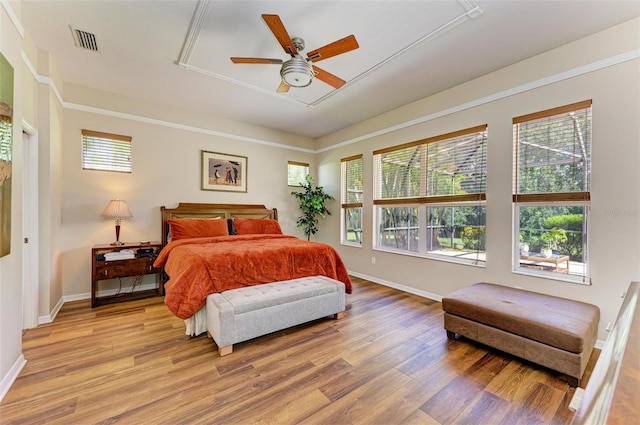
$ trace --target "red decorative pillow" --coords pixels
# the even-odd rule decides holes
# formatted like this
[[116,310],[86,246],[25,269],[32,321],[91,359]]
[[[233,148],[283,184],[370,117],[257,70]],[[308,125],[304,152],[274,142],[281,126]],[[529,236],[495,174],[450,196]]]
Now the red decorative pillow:
[[282,234],[282,231],[278,221],[271,219],[258,219],[236,218],[234,220],[236,231],[238,235],[257,234]]
[[227,221],[223,219],[178,219],[174,220],[167,220],[170,226],[171,238],[173,240],[188,238],[223,236],[228,235]]

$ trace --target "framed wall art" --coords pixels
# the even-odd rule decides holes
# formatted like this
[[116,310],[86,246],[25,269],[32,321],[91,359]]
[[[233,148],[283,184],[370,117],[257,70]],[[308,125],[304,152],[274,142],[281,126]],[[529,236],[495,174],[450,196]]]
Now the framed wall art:
[[248,161],[247,157],[222,153],[205,151],[201,151],[201,190],[240,192],[247,192],[247,187]]
[[11,210],[12,166],[12,137],[13,127],[12,123],[13,111],[13,102],[14,72],[13,68],[4,56],[0,52],[0,257],[10,254],[11,236]]

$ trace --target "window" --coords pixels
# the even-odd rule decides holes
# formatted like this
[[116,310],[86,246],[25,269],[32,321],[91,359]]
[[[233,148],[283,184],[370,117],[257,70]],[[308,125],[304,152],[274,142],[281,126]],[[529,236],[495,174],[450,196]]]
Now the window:
[[514,184],[513,197],[515,220],[514,262],[516,271],[556,278],[563,276],[570,280],[586,281],[588,272],[587,249],[587,227],[590,198],[591,144],[591,100],[514,118]]
[[362,155],[359,155],[341,159],[341,170],[342,192],[341,206],[342,210],[342,243],[344,244],[361,246],[362,228],[363,177],[363,162]]
[[288,161],[288,186],[302,186],[300,185],[306,181],[306,177],[309,173],[309,164],[300,162]]
[[87,130],[82,130],[82,169],[132,173],[131,152],[132,137]]
[[485,264],[486,203],[486,161],[487,125],[463,130],[380,150],[374,152],[374,199],[376,238],[375,249],[471,264]]

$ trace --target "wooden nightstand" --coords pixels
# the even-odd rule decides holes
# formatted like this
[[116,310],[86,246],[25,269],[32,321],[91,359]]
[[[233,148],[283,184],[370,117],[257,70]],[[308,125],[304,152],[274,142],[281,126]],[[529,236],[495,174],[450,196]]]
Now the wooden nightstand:
[[[149,243],[126,243],[120,246],[106,245],[95,245],[91,251],[92,265],[91,304],[92,308],[100,305],[123,301],[163,295],[163,291],[162,268],[154,268],[153,263],[156,257],[155,256],[138,257],[130,259],[114,260],[104,260],[103,254],[124,249],[132,250],[135,254],[141,249],[152,249],[156,256],[162,247],[161,242],[153,242]],[[99,281],[104,280],[128,277],[142,276],[148,274],[156,274],[157,289],[154,289],[137,291],[130,293],[98,297],[99,287]]]

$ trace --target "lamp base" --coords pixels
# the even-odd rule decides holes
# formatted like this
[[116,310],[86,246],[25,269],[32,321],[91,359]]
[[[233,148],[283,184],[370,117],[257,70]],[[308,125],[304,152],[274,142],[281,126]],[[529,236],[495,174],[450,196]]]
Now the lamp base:
[[120,229],[121,225],[120,227],[119,219],[120,221],[119,217],[116,221],[115,229],[116,235],[116,241],[110,244],[113,246],[120,246],[124,245],[124,243],[119,241]]

